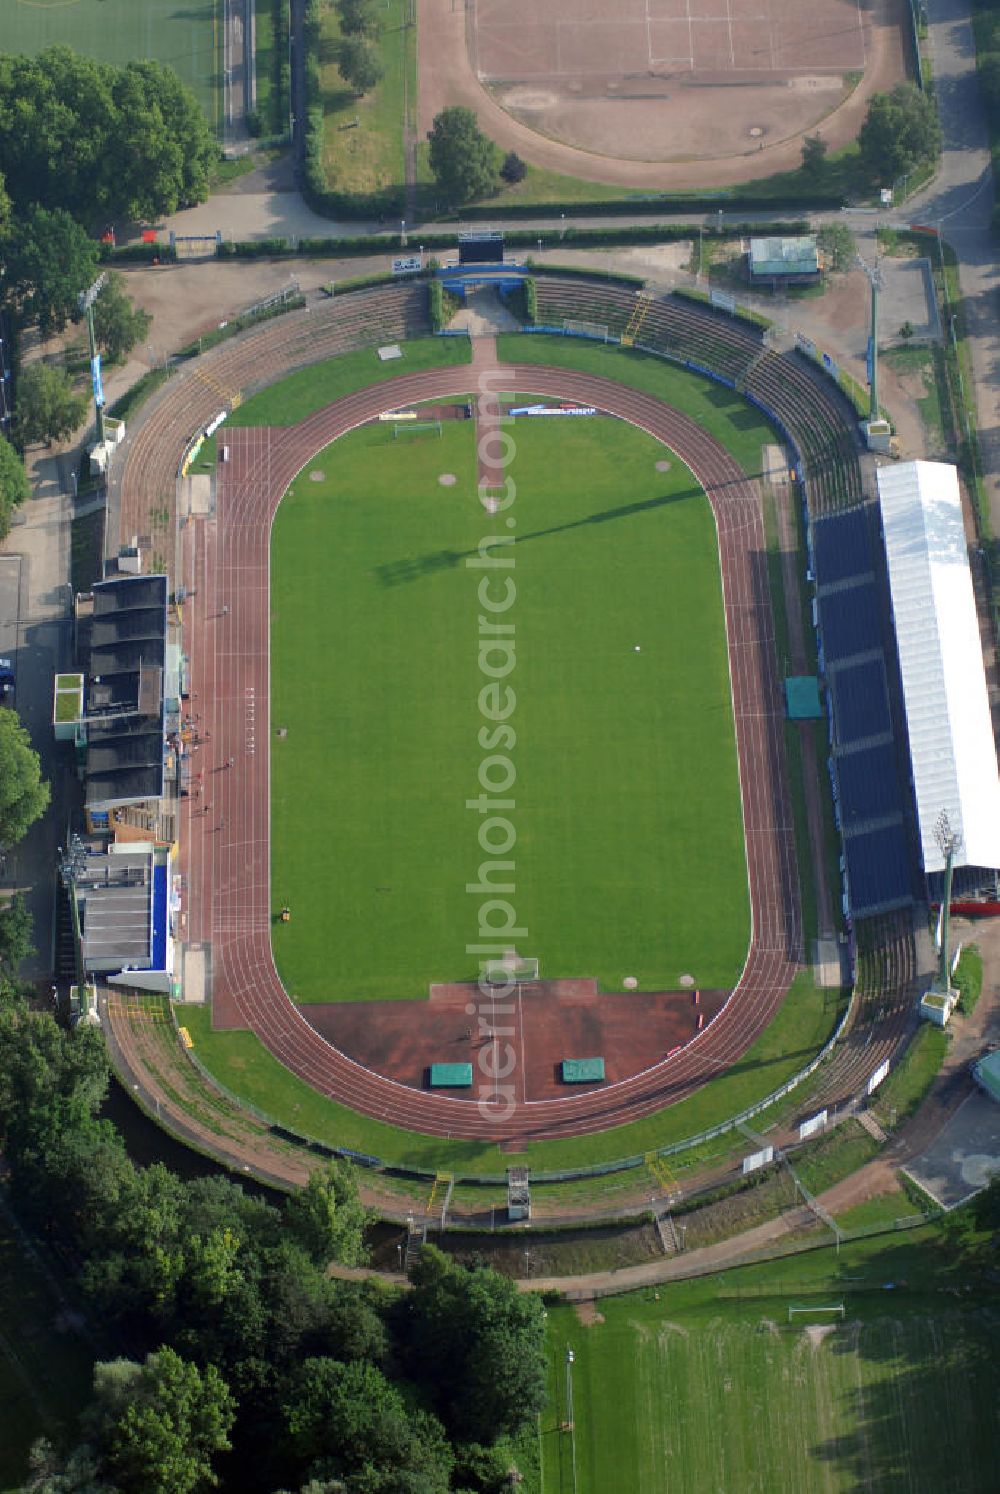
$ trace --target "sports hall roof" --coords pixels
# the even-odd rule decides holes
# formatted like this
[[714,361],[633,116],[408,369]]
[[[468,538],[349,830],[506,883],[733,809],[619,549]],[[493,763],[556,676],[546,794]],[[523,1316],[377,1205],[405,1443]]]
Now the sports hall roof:
[[924,866],[927,873],[944,870],[945,859],[934,835],[942,811],[963,841],[955,866],[1000,867],[1000,781],[956,469],[946,464],[917,461],[879,468],[878,485]]

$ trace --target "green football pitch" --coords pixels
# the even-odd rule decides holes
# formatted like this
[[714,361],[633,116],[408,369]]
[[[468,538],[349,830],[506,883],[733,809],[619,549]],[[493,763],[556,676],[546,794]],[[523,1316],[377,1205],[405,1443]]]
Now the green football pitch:
[[[788,1303],[827,1305],[845,1300],[845,1284],[833,1280],[824,1291],[808,1282],[804,1296],[775,1280],[774,1296],[757,1296],[762,1278],[808,1272],[804,1257],[758,1269],[746,1301],[735,1300],[743,1272],[597,1302],[597,1320],[582,1321],[569,1306],[548,1309],[549,1400],[541,1418],[542,1494],[665,1494],[674,1490],[735,1494],[852,1494],[863,1489],[874,1494],[984,1494],[996,1488],[995,1440],[1000,1423],[991,1365],[994,1355],[992,1308],[961,1307],[941,1295],[915,1298],[897,1290],[890,1309],[884,1294],[847,1297],[845,1321],[819,1313],[788,1318]],[[573,1434],[567,1430],[567,1349],[572,1349]]]
[[746,873],[715,527],[708,502],[688,470],[652,439],[621,422],[598,420],[522,421],[514,428],[516,501],[506,517],[485,514],[476,494],[475,432],[470,422],[444,422],[440,435],[395,439],[385,426],[358,430],[325,450],[299,475],[279,509],[272,538],[272,886],[275,905],[293,908],[292,922],[274,926],[275,957],[290,994],[303,1001],[426,996],[430,981],[475,977],[482,896],[466,891],[480,876],[479,813],[465,804],[480,795],[481,730],[481,571],[465,565],[483,539],[516,518],[515,600],[503,619],[514,627],[516,662],[505,682],[515,691],[512,806],[506,812],[516,833],[511,873],[520,952],[538,957],[543,977],[593,976],[611,990],[633,975],[642,990],[673,986],[689,971],[703,987],[729,987],[739,975],[749,939]]
[[0,51],[31,54],[58,43],[85,55],[116,64],[145,58],[170,64],[194,93],[212,126],[218,129],[222,38],[217,19],[221,0],[189,0],[181,6],[174,0],[0,0]]

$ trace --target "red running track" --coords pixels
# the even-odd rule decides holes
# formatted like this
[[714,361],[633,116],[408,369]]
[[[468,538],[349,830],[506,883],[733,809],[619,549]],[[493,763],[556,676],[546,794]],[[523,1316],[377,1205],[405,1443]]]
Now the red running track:
[[510,1114],[464,1099],[412,1089],[362,1066],[320,1037],[288,997],[276,971],[270,943],[269,825],[269,529],[281,497],[298,471],[328,443],[383,411],[416,401],[465,395],[470,371],[463,367],[410,375],[345,397],[291,429],[228,429],[229,461],[219,465],[216,522],[187,525],[188,574],[195,577],[195,594],[186,609],[186,640],[201,731],[209,733],[194,764],[204,791],[186,800],[181,839],[188,843],[189,941],[210,943],[213,1017],[216,1027],[251,1028],[276,1058],[321,1093],[359,1112],[427,1134],[523,1141],[597,1132],[648,1114],[683,1098],[739,1059],[774,1014],[790,984],[801,953],[799,894],[759,490],[724,449],[692,421],[651,397],[606,379],[569,370],[516,366],[504,370],[504,387],[584,401],[640,427],[669,446],[690,467],[710,499],[718,532],[750,890],[751,940],[742,975],[718,1018],[676,1054],[601,1090],[554,1099],[515,1102]]

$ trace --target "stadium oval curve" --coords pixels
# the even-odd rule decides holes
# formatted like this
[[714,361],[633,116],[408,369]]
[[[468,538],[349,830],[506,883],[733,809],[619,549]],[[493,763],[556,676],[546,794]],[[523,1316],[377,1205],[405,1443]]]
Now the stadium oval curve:
[[[186,642],[202,720],[210,720],[215,754],[236,759],[236,771],[215,776],[224,801],[219,827],[188,807],[189,941],[211,942],[213,1016],[218,1027],[251,1029],[278,1060],[323,1095],[361,1113],[413,1131],[458,1138],[538,1140],[604,1131],[678,1102],[738,1059],[773,1017],[794,976],[800,953],[799,896],[759,491],[730,455],[691,420],[651,396],[601,377],[551,367],[504,366],[508,387],[589,403],[650,433],[686,462],[710,499],[718,536],[750,896],[751,938],[742,975],[716,1019],[677,1053],[601,1089],[545,1100],[519,1100],[502,1124],[471,1101],[414,1089],[358,1064],[315,1031],[288,996],[278,976],[271,949],[268,701],[270,525],[278,504],[297,472],[340,435],[410,401],[462,397],[468,388],[468,369],[460,366],[407,375],[345,396],[291,428],[231,428],[229,463],[220,469],[216,523],[187,526],[196,584],[185,611]],[[248,721],[252,721],[252,751],[246,753]],[[225,639],[217,628],[225,607]]]

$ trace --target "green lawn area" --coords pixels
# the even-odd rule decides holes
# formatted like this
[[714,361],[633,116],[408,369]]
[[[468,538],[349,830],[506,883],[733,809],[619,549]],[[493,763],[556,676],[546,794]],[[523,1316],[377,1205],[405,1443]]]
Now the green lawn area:
[[299,370],[247,399],[229,414],[228,426],[287,425],[294,424],[346,394],[393,378],[427,369],[460,365],[471,361],[471,344],[463,337],[429,337],[405,342],[401,360],[381,362],[373,348],[359,349]]
[[[839,1259],[829,1250],[598,1302],[599,1320],[586,1326],[568,1304],[548,1309],[549,1402],[540,1420],[544,1494],[605,1494],[611,1490],[656,1494],[675,1489],[745,1494],[782,1490],[826,1494],[851,1494],[861,1489],[881,1494],[986,1494],[995,1487],[995,1444],[1000,1431],[1000,1406],[995,1393],[995,1310],[992,1305],[961,1307],[942,1294],[915,1287],[936,1262],[937,1252],[917,1243],[933,1237],[923,1228],[904,1239],[864,1241],[843,1247]],[[846,1321],[816,1315],[788,1320],[788,1305],[840,1303],[847,1305]],[[566,1418],[566,1350],[572,1349],[573,1436],[559,1428]],[[877,1286],[896,1284],[890,1300]]]
[[724,445],[749,475],[758,476],[762,473],[762,446],[782,440],[762,414],[736,392],[650,353],[556,335],[509,333],[497,338],[498,356],[505,362],[573,368],[610,378],[655,396],[693,419]]
[[27,1474],[27,1454],[33,1440],[44,1435],[56,1440],[62,1433],[73,1433],[75,1417],[89,1396],[93,1357],[84,1338],[61,1322],[63,1309],[42,1271],[25,1252],[24,1244],[6,1213],[0,1207],[0,1491],[18,1489]]
[[43,0],[0,0],[0,50],[30,54],[59,43],[87,56],[115,64],[146,58],[170,64],[195,94],[213,128],[220,128],[221,58],[222,39],[218,19],[220,0],[192,0],[180,7],[175,0],[73,0],[70,4]]
[[[685,971],[706,989],[733,985],[745,959],[749,930],[745,863],[715,527],[704,494],[679,460],[660,473],[661,445],[622,421],[523,422],[516,427],[517,541],[511,552],[517,599],[502,623],[516,634],[514,746],[508,754],[516,772],[513,866],[502,870],[523,952],[538,956],[544,977],[596,976],[603,989],[619,989],[627,973],[644,989],[673,988]],[[274,929],[275,954],[286,986],[296,999],[311,1001],[426,995],[430,981],[477,977],[481,896],[467,896],[486,853],[466,801],[480,793],[480,692],[505,659],[481,652],[476,595],[484,572],[463,563],[497,526],[476,499],[475,430],[470,422],[444,422],[442,434],[396,439],[385,425],[356,431],[325,450],[296,481],[277,514],[272,541],[272,726],[288,732],[272,744],[272,883],[275,906],[291,905],[294,919]],[[337,644],[318,658],[309,642],[323,615]],[[454,487],[441,488],[441,472],[457,475]]]
[[948,1031],[923,1021],[912,1039],[902,1059],[878,1089],[871,1102],[871,1107],[883,1127],[894,1129],[901,1125],[919,1107],[940,1069],[946,1055],[950,1039]]
[[336,60],[340,40],[339,17],[333,5],[323,10],[320,60],[324,131],[323,161],[330,190],[352,194],[365,194],[400,185],[404,179],[404,127],[408,119],[413,127],[416,115],[416,27],[407,23],[414,0],[381,0],[378,12],[381,27],[376,44],[384,75],[375,88],[360,98],[342,79]]
[[[255,46],[257,89],[257,112],[261,121],[261,130],[264,136],[278,136],[288,129],[288,99],[280,93],[281,59],[276,52],[275,23],[276,10],[285,0],[255,0]],[[287,55],[287,45],[281,49]]]
[[913,346],[896,346],[885,351],[882,355],[885,362],[898,374],[920,384],[923,392],[916,395],[916,401],[928,439],[932,456],[944,460],[953,445],[950,415],[946,422],[947,388],[943,357],[938,349],[922,344]]

